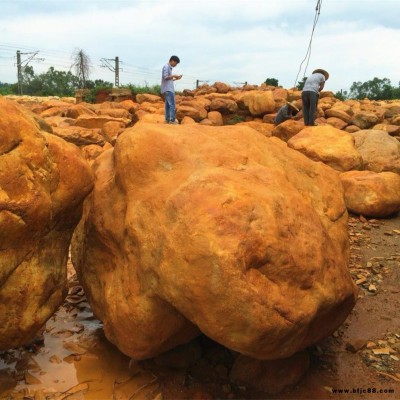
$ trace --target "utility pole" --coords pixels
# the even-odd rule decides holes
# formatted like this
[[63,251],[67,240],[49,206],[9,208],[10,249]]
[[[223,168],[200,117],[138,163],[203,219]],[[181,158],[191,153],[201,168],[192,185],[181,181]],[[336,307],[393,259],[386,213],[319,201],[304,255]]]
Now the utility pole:
[[210,81],[206,80],[196,80],[196,89],[199,88],[201,82],[202,83],[207,83]]
[[[121,70],[119,65],[120,65],[119,57],[115,57],[115,59],[108,59],[102,58],[101,61],[103,63],[101,66],[101,67],[105,67],[112,71],[113,72],[115,72],[115,87],[119,88],[119,74],[120,70]],[[110,63],[110,61],[112,61],[115,63],[113,67]]]
[[17,60],[17,70],[18,88],[18,94],[22,95],[22,74],[21,57],[21,53],[18,49],[16,54]]
[[[40,51],[25,53],[21,53],[18,49],[16,54],[17,62],[17,68],[18,88],[18,94],[22,95],[23,93],[22,87],[23,79],[23,70],[28,64],[39,52]],[[21,59],[21,55],[32,55],[26,59],[22,61]],[[37,58],[36,60],[42,61],[45,59],[41,58]]]

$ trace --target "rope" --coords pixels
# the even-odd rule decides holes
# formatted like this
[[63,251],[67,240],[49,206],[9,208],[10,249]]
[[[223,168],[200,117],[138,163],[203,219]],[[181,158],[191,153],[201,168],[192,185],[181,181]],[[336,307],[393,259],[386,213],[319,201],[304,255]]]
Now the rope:
[[317,3],[315,10],[316,10],[313,26],[309,43],[305,58],[302,61],[299,68],[294,85],[295,88],[298,81],[298,78],[301,71],[302,66],[306,59],[307,59],[307,63],[304,71],[303,80],[305,76],[305,75],[309,62],[311,54],[311,49],[314,32],[315,29],[318,21],[321,10],[322,2],[322,0],[318,0]]

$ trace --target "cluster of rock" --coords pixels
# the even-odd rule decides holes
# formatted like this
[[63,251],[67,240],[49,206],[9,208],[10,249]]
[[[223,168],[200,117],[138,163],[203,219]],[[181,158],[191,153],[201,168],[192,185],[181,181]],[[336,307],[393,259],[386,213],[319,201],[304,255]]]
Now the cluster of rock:
[[[302,118],[301,91],[279,87],[247,85],[241,88],[233,88],[219,81],[211,86],[205,85],[195,90],[186,90],[176,97],[178,120],[184,125],[197,123],[205,126],[245,125],[257,130],[267,137],[275,136],[287,142],[288,146],[301,152],[314,161],[320,161],[339,171],[344,185],[347,209],[354,213],[372,217],[388,217],[400,210],[399,192],[400,186],[400,100],[387,101],[353,100],[340,101],[330,92],[322,92],[318,105],[317,123],[321,126],[305,129]],[[49,124],[54,134],[83,148],[87,159],[94,159],[104,150],[114,145],[117,137],[127,128],[139,121],[154,123],[164,123],[164,105],[161,97],[153,94],[137,94],[134,100],[127,100],[97,104],[71,104],[71,99],[53,100],[35,102],[30,98],[16,98]],[[287,101],[295,102],[300,111],[296,117],[277,126],[272,123],[277,110]]]
[[[400,211],[400,102],[340,101],[329,92],[322,93],[318,108],[318,127],[304,127],[300,112],[296,118],[274,127],[273,116],[286,101],[296,101],[301,109],[300,91],[265,86],[234,89],[221,82],[177,95],[177,115],[181,125],[164,125],[164,105],[160,96],[139,93],[134,99],[98,104],[76,103],[71,99],[48,99],[16,98],[28,111],[1,97],[0,128],[0,233],[0,271],[0,349],[21,344],[50,317],[65,296],[65,263],[72,233],[81,215],[82,202],[86,196],[83,216],[75,232],[72,249],[74,265],[96,316],[103,321],[106,335],[121,350],[137,360],[153,357],[188,341],[202,333],[242,355],[267,360],[288,358],[332,333],[345,319],[355,304],[357,291],[348,270],[349,249],[347,210],[369,216],[385,217]],[[15,311],[5,312],[12,305]]]

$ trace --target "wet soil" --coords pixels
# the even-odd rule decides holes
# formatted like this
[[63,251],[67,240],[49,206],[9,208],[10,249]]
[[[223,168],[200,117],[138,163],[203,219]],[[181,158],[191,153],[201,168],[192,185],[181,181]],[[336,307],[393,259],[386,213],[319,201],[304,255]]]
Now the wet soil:
[[235,357],[234,353],[203,336],[188,344],[155,359],[138,362],[127,357],[105,339],[101,322],[95,319],[74,273],[73,268],[69,263],[69,294],[63,305],[47,323],[35,342],[28,346],[0,353],[0,399],[68,400],[87,399],[99,400],[146,399],[340,399],[348,400],[359,399],[400,399],[400,216],[383,220],[376,220],[353,216],[349,220],[351,247],[350,271],[360,290],[357,304],[345,323],[331,336],[309,349],[311,364],[309,370],[297,385],[277,395],[263,393],[253,388],[232,383],[229,379],[229,372]]

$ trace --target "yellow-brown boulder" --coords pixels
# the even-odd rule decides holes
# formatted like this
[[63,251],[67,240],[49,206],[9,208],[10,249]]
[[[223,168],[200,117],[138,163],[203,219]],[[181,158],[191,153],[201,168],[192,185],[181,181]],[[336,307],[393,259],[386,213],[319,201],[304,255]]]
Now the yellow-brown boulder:
[[114,148],[101,154],[94,163],[96,179],[95,189],[86,203],[85,216],[76,232],[73,247],[73,262],[95,314],[103,323],[106,336],[122,351],[136,359],[145,359],[187,342],[201,332],[227,347],[244,354],[261,359],[285,358],[331,334],[345,319],[355,303],[356,291],[348,270],[349,246],[347,228],[347,215],[341,183],[336,172],[322,163],[315,163],[276,138],[267,138],[253,129],[244,126],[158,125],[139,122],[119,136]]
[[62,303],[67,292],[67,261],[71,236],[81,216],[83,200],[92,188],[93,179],[90,167],[83,158],[78,148],[51,134],[43,132],[35,121],[22,107],[0,97],[0,304],[0,351],[28,343]]

